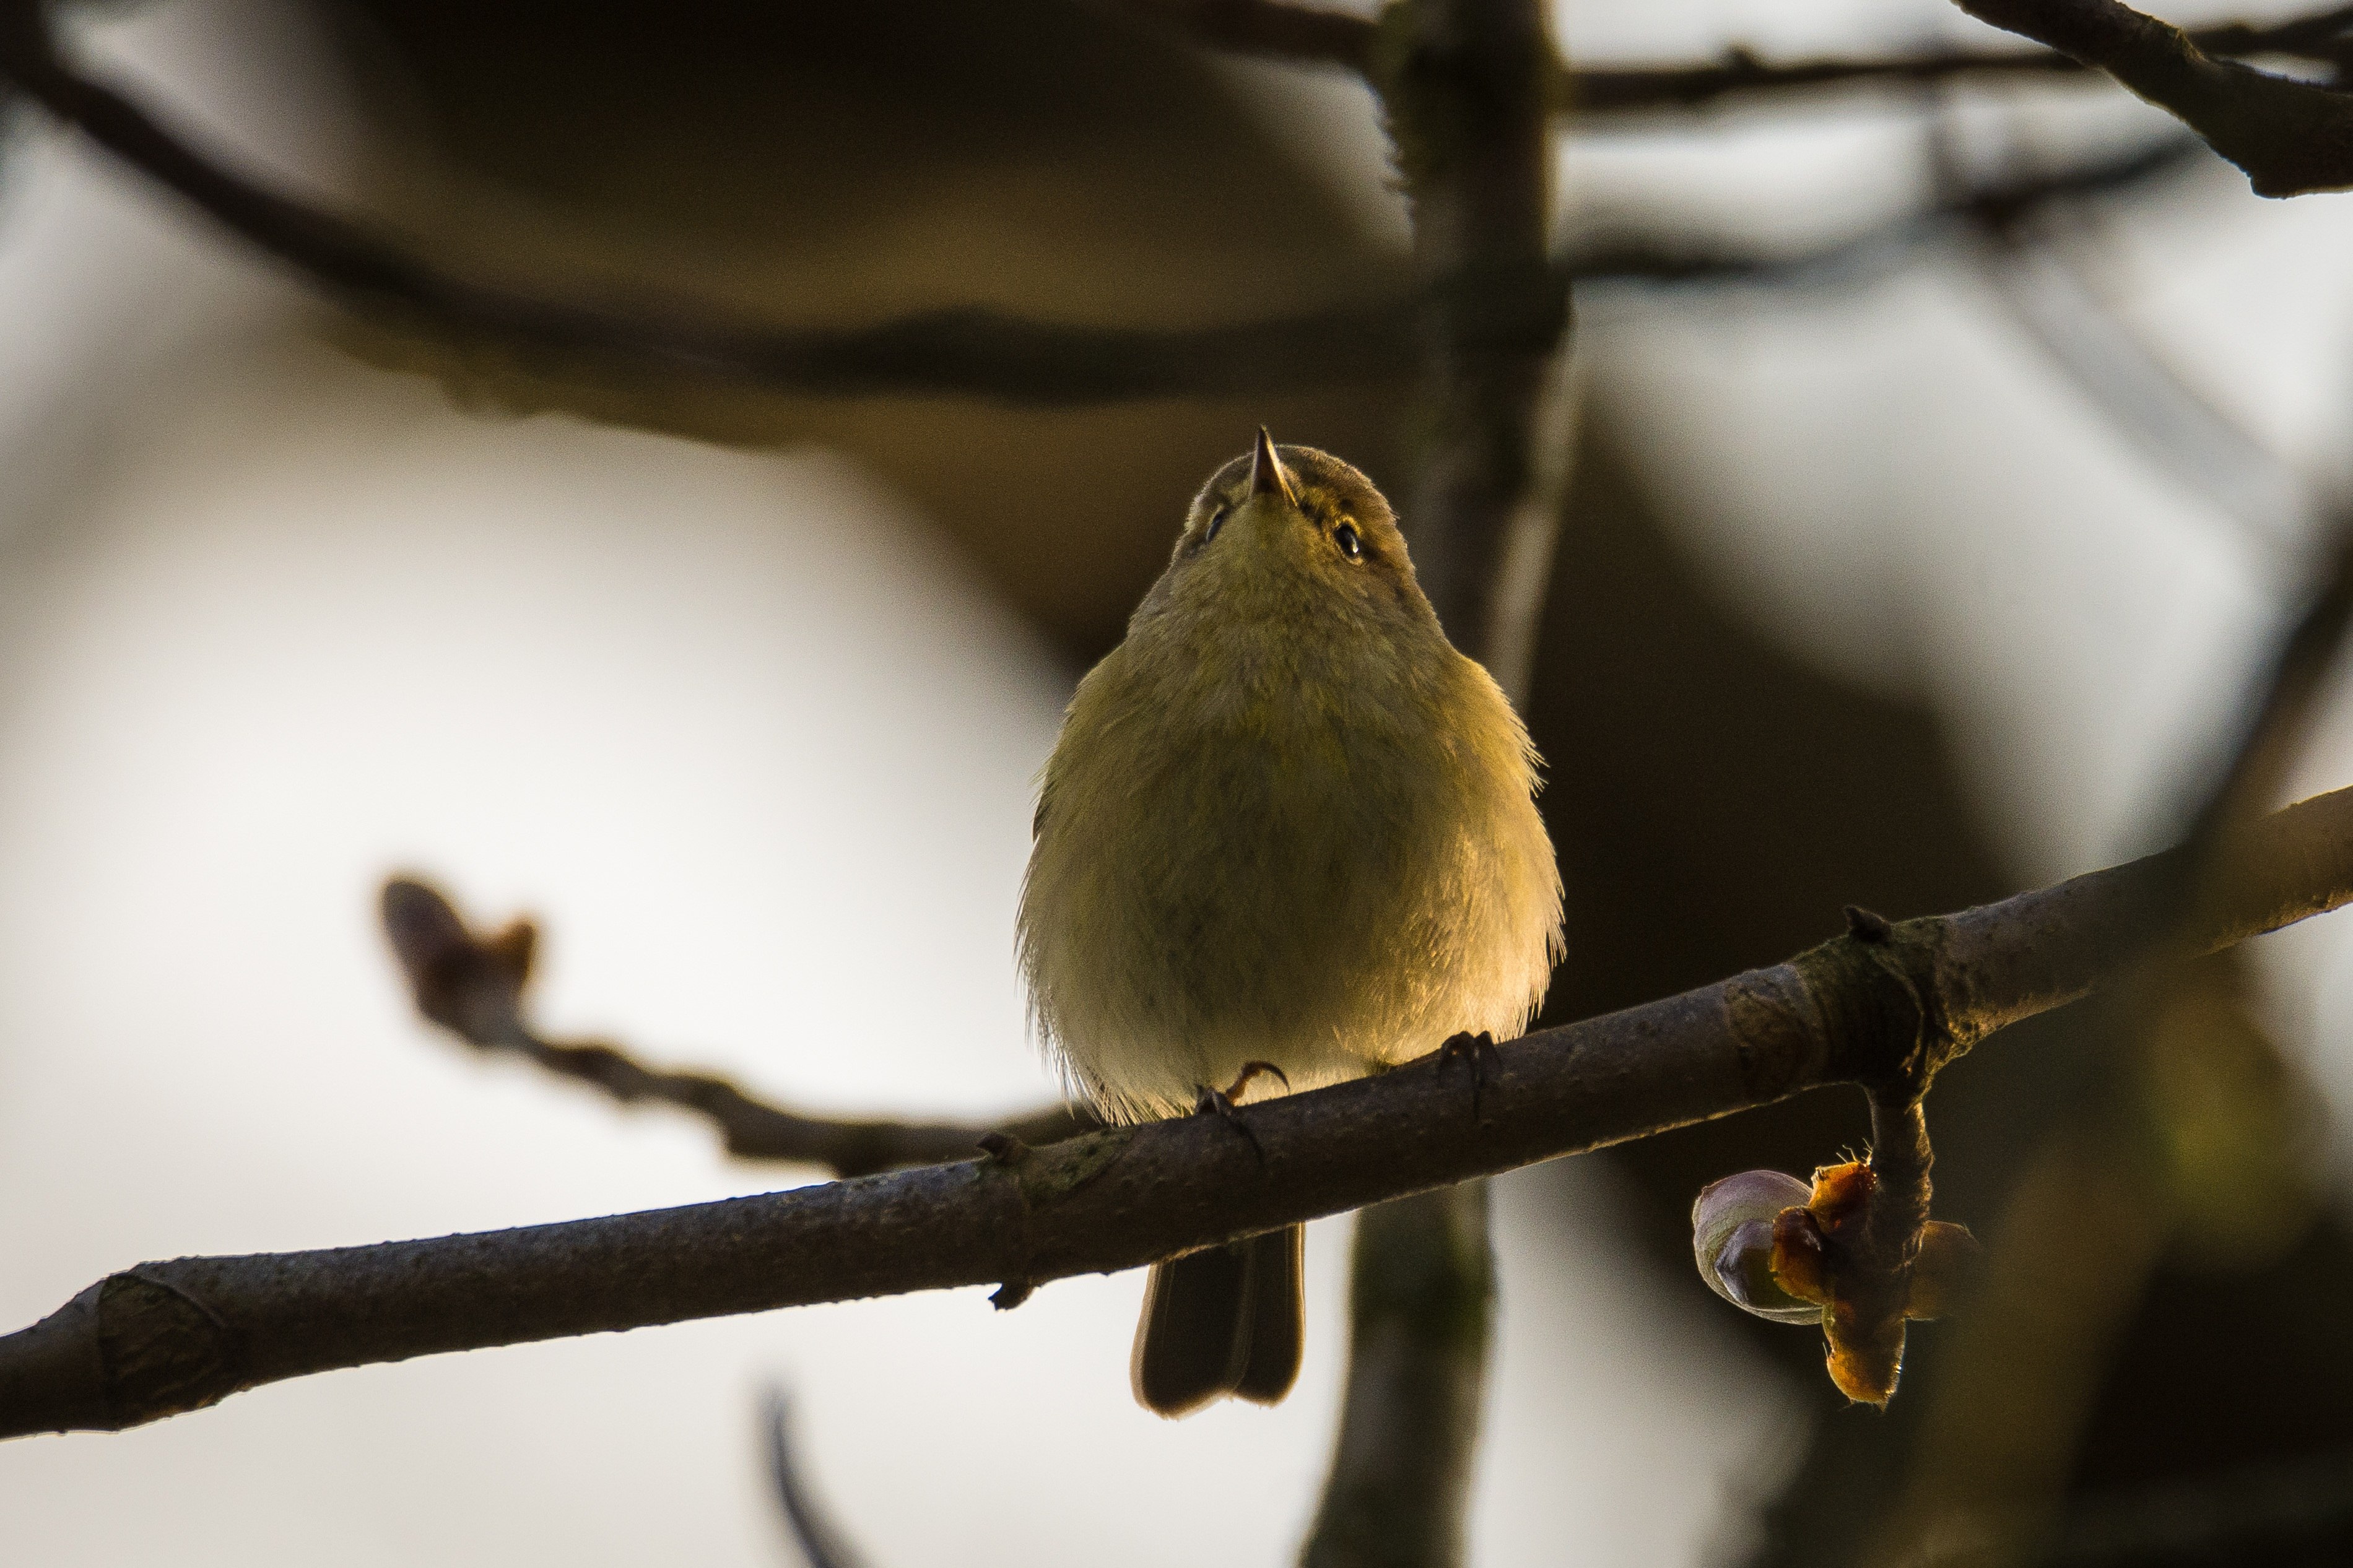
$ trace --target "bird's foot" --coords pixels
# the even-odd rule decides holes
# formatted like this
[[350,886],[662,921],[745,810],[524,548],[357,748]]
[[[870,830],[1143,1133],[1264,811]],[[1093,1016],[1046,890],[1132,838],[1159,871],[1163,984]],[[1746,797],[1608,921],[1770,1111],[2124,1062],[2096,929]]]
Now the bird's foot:
[[1491,1034],[1462,1032],[1451,1037],[1436,1050],[1435,1070],[1442,1076],[1457,1060],[1465,1063],[1471,1070],[1472,1101],[1474,1120],[1481,1116],[1484,1083],[1490,1071],[1501,1071],[1500,1049]]
[[1280,1067],[1271,1062],[1261,1060],[1253,1060],[1244,1064],[1236,1079],[1221,1092],[1228,1102],[1239,1102],[1243,1092],[1250,1083],[1261,1076],[1270,1076],[1281,1081],[1287,1092],[1291,1087],[1287,1075]]
[[1198,1089],[1194,1115],[1211,1114],[1220,1117],[1250,1143],[1261,1164],[1265,1164],[1264,1150],[1256,1134],[1240,1116],[1236,1101],[1253,1079],[1262,1075],[1272,1075],[1289,1088],[1288,1077],[1276,1064],[1261,1061],[1252,1061],[1245,1064],[1236,1079],[1223,1090],[1208,1086],[1201,1086]]

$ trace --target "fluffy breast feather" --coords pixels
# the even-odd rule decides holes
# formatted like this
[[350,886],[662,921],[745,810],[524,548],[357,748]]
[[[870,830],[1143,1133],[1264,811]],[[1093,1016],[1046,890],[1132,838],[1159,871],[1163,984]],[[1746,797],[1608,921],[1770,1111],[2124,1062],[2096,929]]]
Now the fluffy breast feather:
[[1199,1085],[1229,1083],[1248,1060],[1271,1060],[1303,1089],[1419,1056],[1459,1030],[1518,1034],[1540,1000],[1559,950],[1561,890],[1549,842],[1533,801],[1535,760],[1520,722],[1493,679],[1430,629],[1435,647],[1399,646],[1414,627],[1337,625],[1206,641],[1183,624],[1152,626],[1140,620],[1127,640],[1082,681],[1044,777],[1018,934],[1039,1034],[1069,1083],[1114,1117],[1140,1119],[1187,1110]]

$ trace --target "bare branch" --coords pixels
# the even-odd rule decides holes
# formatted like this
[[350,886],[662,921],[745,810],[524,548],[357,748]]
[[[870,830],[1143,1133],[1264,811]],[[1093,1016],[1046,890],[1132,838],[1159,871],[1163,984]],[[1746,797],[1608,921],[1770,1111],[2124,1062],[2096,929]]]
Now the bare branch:
[[[638,374],[732,383],[815,395],[961,395],[1018,404],[1068,405],[1185,395],[1222,395],[1402,378],[1422,370],[1430,321],[1441,319],[1459,353],[1541,358],[1560,337],[1570,280],[1645,279],[1665,283],[1778,280],[1926,232],[1950,206],[1907,217],[1810,256],[1774,257],[1638,237],[1609,237],[1559,259],[1453,272],[1402,296],[1304,314],[1169,331],[1053,324],[971,308],[931,311],[855,329],[778,329],[720,321],[681,305],[607,309],[459,278],[358,225],[262,188],[182,142],[130,100],[58,61],[26,0],[0,0],[0,78],[15,78],[52,113],[240,237],[354,308],[394,311],[427,331],[478,337]],[[2137,155],[1976,193],[1968,200],[2013,209],[2135,182],[2158,170]]]
[[1043,1145],[1101,1125],[1097,1118],[1071,1108],[1050,1107],[992,1126],[839,1120],[807,1116],[756,1100],[724,1079],[702,1073],[649,1068],[605,1041],[549,1041],[528,1024],[522,1003],[536,945],[535,927],[519,920],[495,934],[482,937],[469,930],[444,895],[423,882],[400,877],[387,882],[380,898],[383,924],[421,1015],[480,1050],[515,1053],[559,1075],[594,1086],[621,1103],[653,1101],[697,1113],[712,1122],[731,1155],[817,1165],[845,1177],[969,1157],[993,1136]]
[[[1225,395],[1407,377],[1422,369],[1430,321],[1440,318],[1462,352],[1506,356],[1545,356],[1560,334],[1570,280],[1642,279],[1673,283],[1778,279],[1915,231],[1950,208],[1913,216],[1816,255],[1779,258],[1637,237],[1607,239],[1560,259],[1452,272],[1402,296],[1303,314],[1168,331],[1048,323],[972,308],[934,310],[853,329],[779,329],[723,321],[682,305],[607,309],[457,277],[360,226],[262,188],[185,144],[129,100],[58,62],[23,0],[0,0],[0,76],[16,79],[48,110],[234,233],[354,308],[395,311],[424,330],[475,336],[640,374],[732,383],[815,395],[963,395],[1018,404],[1067,405],[1184,395]],[[2136,181],[2153,169],[2098,164],[1975,195],[1977,203],[2031,204]]]
[[1305,63],[1334,65],[1362,72],[1370,67],[1377,24],[1369,17],[1339,11],[1287,4],[1280,0],[1122,0],[1125,9],[1170,26],[1206,47]]
[[[422,328],[491,338],[522,348],[624,365],[637,372],[735,382],[817,395],[944,395],[1050,405],[1186,395],[1227,395],[1404,376],[1419,365],[1419,321],[1434,301],[1428,293],[1273,319],[1160,331],[1049,323],[973,308],[928,311],[861,328],[780,330],[723,322],[693,309],[623,310],[555,300],[452,274],[361,226],[262,188],[182,142],[128,98],[77,71],[55,55],[32,0],[0,0],[0,72],[54,115],[238,236],[355,306],[394,311]],[[1561,289],[1547,270],[1514,279],[1457,279],[1440,293],[1462,295],[1478,330],[1508,339],[1551,331]]]
[[[1926,1047],[1940,1067],[1999,1027],[2071,1001],[2116,975],[2138,953],[2150,911],[2181,872],[2176,850],[1952,915],[1901,921],[1870,949],[1843,935],[1776,966],[1505,1045],[1486,1072],[1475,1119],[1463,1077],[1418,1067],[1243,1108],[1251,1140],[1218,1117],[1096,1132],[1044,1149],[709,1204],[496,1232],[297,1253],[188,1258],[142,1265],[100,1280],[42,1322],[0,1340],[0,1435],[121,1428],[203,1406],[246,1388],[341,1367],[821,1301],[1128,1268],[1187,1250],[1766,1104],[1828,1082],[1897,1082],[1907,1064],[1890,1056],[1888,1020],[1917,1010]],[[2187,939],[2215,950],[2353,900],[2353,790],[2340,790],[2268,816],[2232,845],[2233,874]]]
[[2139,96],[2173,113],[2246,174],[2258,195],[2281,197],[2353,186],[2353,94],[2269,74],[2214,58],[2185,32],[2114,0],[1956,0],[1964,11],[1989,24],[2039,41],[2112,77]]
[[[1705,108],[1727,97],[1757,94],[1781,96],[1810,89],[1852,86],[1920,88],[1968,80],[2083,76],[2090,67],[2056,50],[1941,50],[1908,57],[1766,62],[1746,49],[1735,49],[1722,61],[1712,65],[1641,68],[1588,68],[1570,70],[1567,77],[1572,115],[1578,117]],[[2342,5],[2276,24],[2233,23],[2196,30],[2188,37],[2209,55],[2234,58],[2276,57],[2328,64],[2343,73],[2353,53],[2346,34],[2353,26],[2353,6]]]
[[[2052,49],[1945,49],[1902,57],[1767,61],[1743,47],[1711,63],[1645,67],[1571,67],[1556,59],[1553,69],[1557,99],[1574,122],[1616,115],[1695,110],[1737,96],[1785,97],[1817,89],[1860,86],[1917,89],[1972,80],[2081,77],[2099,66]],[[1373,73],[1379,25],[1369,17],[1268,0],[1123,0],[1129,11],[1165,23],[1207,47]],[[2185,36],[2197,49],[2218,58],[2285,58],[2329,66],[2342,77],[2353,65],[2353,5],[2339,5],[2282,21],[2226,23],[2196,29]]]

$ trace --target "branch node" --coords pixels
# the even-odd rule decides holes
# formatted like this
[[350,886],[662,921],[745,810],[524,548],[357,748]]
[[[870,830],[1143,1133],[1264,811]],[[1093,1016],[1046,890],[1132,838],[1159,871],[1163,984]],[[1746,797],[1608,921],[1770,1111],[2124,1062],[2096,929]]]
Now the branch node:
[[1884,917],[1860,906],[1846,905],[1842,911],[1847,924],[1848,933],[1859,942],[1874,944],[1884,944],[1892,939],[1893,926]]
[[1850,931],[1801,953],[1791,961],[1821,1014],[1835,1077],[1862,1085],[1876,1098],[1913,1101],[1925,1095],[1936,1072],[1964,1052],[1968,1043],[1956,1035],[1946,1017],[1938,966],[1939,937],[1935,921],[1888,921],[1866,910],[1849,909]]
[[986,1152],[989,1163],[1010,1167],[1018,1165],[1028,1159],[1031,1152],[1029,1145],[1017,1136],[1000,1131],[990,1131],[978,1140],[977,1146]]

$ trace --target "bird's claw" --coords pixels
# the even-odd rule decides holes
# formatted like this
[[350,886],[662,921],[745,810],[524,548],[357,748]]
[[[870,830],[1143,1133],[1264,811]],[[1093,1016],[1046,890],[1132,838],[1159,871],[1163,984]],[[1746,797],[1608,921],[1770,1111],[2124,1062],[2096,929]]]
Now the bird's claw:
[[1462,1032],[1451,1037],[1436,1051],[1435,1070],[1442,1076],[1456,1060],[1465,1062],[1471,1069],[1473,1119],[1481,1117],[1484,1082],[1490,1070],[1501,1071],[1500,1049],[1491,1034]]
[[1250,1143],[1261,1166],[1265,1164],[1265,1152],[1257,1134],[1239,1115],[1237,1102],[1240,1094],[1254,1079],[1263,1074],[1274,1076],[1289,1088],[1287,1074],[1276,1065],[1263,1061],[1252,1061],[1245,1064],[1233,1082],[1223,1090],[1207,1085],[1198,1088],[1194,1114],[1213,1114],[1220,1117]]
[[1274,1063],[1262,1060],[1254,1060],[1244,1063],[1235,1080],[1221,1092],[1229,1101],[1239,1102],[1241,1095],[1250,1083],[1261,1075],[1270,1076],[1281,1081],[1287,1092],[1291,1088],[1290,1081],[1285,1071]]

